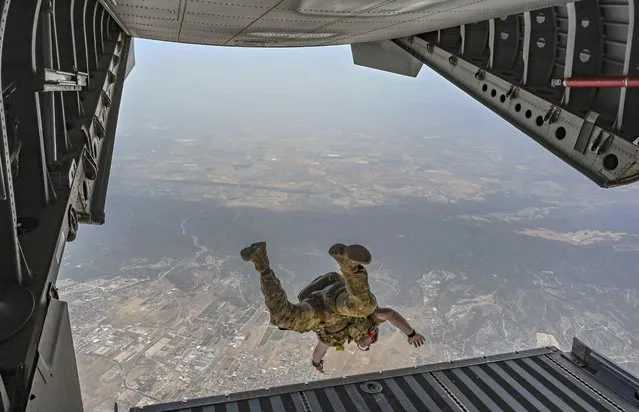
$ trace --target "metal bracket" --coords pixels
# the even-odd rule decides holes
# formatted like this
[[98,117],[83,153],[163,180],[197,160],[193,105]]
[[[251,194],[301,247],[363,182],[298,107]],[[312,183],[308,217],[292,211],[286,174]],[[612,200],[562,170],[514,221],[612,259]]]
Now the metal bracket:
[[586,153],[587,147],[591,139],[595,125],[596,121],[599,117],[599,113],[589,111],[586,115],[573,149],[583,154]]
[[97,115],[93,117],[93,123],[95,132],[98,139],[102,140],[104,137],[106,132],[105,129]]
[[71,73],[45,68],[41,73],[40,86],[36,89],[43,92],[72,91],[80,91],[88,85],[88,73],[79,72]]
[[112,102],[111,98],[107,92],[103,89],[101,93],[101,97],[103,106],[107,108],[109,108],[110,107]]
[[[10,82],[2,91],[2,98],[5,100],[9,99],[13,93],[17,90],[17,87],[14,82]],[[7,103],[6,101],[5,104]]]
[[639,390],[639,380],[607,358],[593,350],[578,339],[573,337],[573,344],[571,352],[577,359],[571,359],[574,363],[581,367],[587,367],[589,371],[596,379],[627,400],[636,404],[639,399],[636,397]]
[[548,111],[544,117],[544,121],[547,121],[549,125],[555,122],[559,119],[561,113],[561,109],[560,108],[555,106],[551,106],[551,107]]
[[57,287],[56,288],[55,284],[51,283],[49,289],[49,298],[59,300],[59,295]]
[[595,147],[592,148],[597,151],[597,155],[601,155],[607,152],[612,143],[613,143],[614,137],[613,135],[608,133],[602,132],[601,136],[606,136],[602,143],[601,144],[598,149]]
[[512,100],[518,97],[519,95],[519,91],[520,91],[519,87],[512,85],[506,94],[506,97]]

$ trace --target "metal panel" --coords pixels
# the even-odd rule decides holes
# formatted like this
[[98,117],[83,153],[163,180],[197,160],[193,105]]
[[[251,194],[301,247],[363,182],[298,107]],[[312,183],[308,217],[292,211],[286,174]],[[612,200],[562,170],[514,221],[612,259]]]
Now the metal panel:
[[[529,10],[565,4],[566,0],[432,0],[426,1],[404,0],[352,0],[348,1],[296,0],[239,0],[217,1],[189,0],[160,0],[151,2],[144,0],[119,0],[115,2],[99,0],[111,15],[127,32],[137,37],[189,43],[266,47],[283,46],[307,46],[378,41],[418,34],[426,31],[445,29],[512,14],[521,10]],[[249,35],[253,31],[267,29],[276,34],[283,30],[291,34],[257,41]],[[313,36],[322,33],[337,33],[332,37]]]
[[390,41],[383,42],[363,43],[351,45],[354,64],[407,76],[413,77],[417,76],[423,64],[412,56],[406,53],[394,43]]
[[576,338],[573,341],[573,347],[572,352],[567,356],[578,364],[588,365],[589,370],[596,379],[608,387],[612,388],[618,395],[632,402],[639,403],[639,378],[633,376],[627,371],[618,366],[604,356],[594,351]]
[[542,411],[606,411],[639,410],[639,405],[620,397],[574,362],[568,360],[567,355],[553,347],[425,366],[320,381],[277,388],[133,408],[130,412],[201,412],[205,410],[225,411],[236,410],[251,412],[264,410],[300,412],[317,411],[355,411],[359,412],[378,411],[505,411],[537,410]]
[[134,43],[133,39],[131,39],[128,56],[127,59],[126,67],[125,78],[126,79],[133,69],[135,65],[136,61],[135,60],[135,54]]
[[[119,109],[124,81],[128,66],[128,57],[130,41],[119,40],[113,57],[109,63],[108,70],[114,77],[107,76],[101,90],[101,97],[108,96],[107,100],[100,98],[95,113],[101,113],[101,117],[92,123],[89,134],[98,138],[99,153],[95,153],[100,165],[97,172],[97,176],[92,188],[93,195],[90,206],[80,220],[84,223],[103,224],[105,220],[105,215],[104,211],[114,145]],[[127,62],[121,61],[121,56],[125,56]],[[115,78],[122,80],[112,82]]]
[[612,187],[639,181],[639,148],[618,135],[600,126],[595,126],[588,140],[588,150],[584,153],[574,150],[581,129],[588,125],[583,117],[555,105],[527,89],[453,55],[438,47],[419,38],[413,37],[395,40],[396,43],[448,80],[509,122],[567,163],[602,187]]
[[31,388],[29,401],[25,410],[29,412],[48,411],[79,411],[83,410],[76,360],[73,345],[70,321],[67,303],[53,298],[49,305],[41,339],[38,350],[39,356],[37,371]]
[[[2,159],[5,199],[0,203],[5,225],[1,230],[3,251],[12,255],[2,255],[4,272],[0,277],[0,300],[4,304],[0,314],[0,371],[10,401],[14,410],[24,410],[28,401],[32,383],[49,379],[40,373],[53,358],[46,362],[40,344],[46,317],[66,242],[74,239],[78,226],[78,212],[93,212],[89,206],[94,180],[100,168],[94,159],[101,154],[102,139],[116,127],[105,122],[107,113],[114,122],[117,108],[116,90],[123,82],[129,39],[111,24],[94,0],[27,1],[19,1],[3,2],[3,14],[0,29],[3,51],[2,74],[4,107],[0,107]],[[10,266],[15,251],[22,276]],[[55,120],[42,128],[42,119]],[[66,27],[62,33],[56,29],[57,23]],[[41,105],[49,95],[57,98]],[[43,147],[49,147],[49,155],[44,151]],[[112,104],[116,110],[107,110]],[[12,241],[18,235],[19,243]]]

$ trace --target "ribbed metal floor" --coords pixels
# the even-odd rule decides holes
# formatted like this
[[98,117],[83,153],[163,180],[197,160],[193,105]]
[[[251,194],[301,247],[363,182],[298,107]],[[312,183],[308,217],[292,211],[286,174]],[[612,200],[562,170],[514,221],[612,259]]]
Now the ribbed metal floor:
[[[571,353],[563,353],[554,348],[543,348],[529,351],[418,367],[282,387],[172,403],[153,405],[142,408],[132,408],[131,412],[164,412],[169,411],[192,412],[250,412],[257,411],[272,412],[349,411],[530,411],[639,411],[639,399],[635,401],[625,393],[616,393],[600,382],[593,371],[576,365],[581,361]],[[630,379],[633,386],[637,380]]]

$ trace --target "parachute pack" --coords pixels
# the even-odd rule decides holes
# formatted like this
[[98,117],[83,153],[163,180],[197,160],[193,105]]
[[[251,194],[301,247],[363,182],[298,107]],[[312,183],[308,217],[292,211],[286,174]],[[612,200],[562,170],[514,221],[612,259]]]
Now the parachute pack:
[[337,284],[344,285],[341,275],[335,272],[329,272],[316,278],[308,285],[299,292],[298,296],[298,300],[301,302],[309,298],[312,294],[317,292],[321,292],[328,287]]

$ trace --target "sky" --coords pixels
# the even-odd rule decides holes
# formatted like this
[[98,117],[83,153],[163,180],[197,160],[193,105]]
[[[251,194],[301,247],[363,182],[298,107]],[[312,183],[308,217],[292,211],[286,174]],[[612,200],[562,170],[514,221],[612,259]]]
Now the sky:
[[429,93],[448,99],[461,99],[464,94],[427,69],[422,71],[417,79],[375,70],[354,65],[349,46],[337,46],[302,48],[243,48],[182,44],[135,39],[136,66],[130,77],[131,81],[125,92],[133,94],[150,86],[149,80],[156,79],[150,73],[155,72],[165,80],[169,80],[168,75],[157,70],[159,66],[172,69],[170,83],[162,85],[170,90],[191,86],[195,83],[199,84],[203,93],[213,91],[224,96],[239,94],[243,96],[253,93],[298,92],[302,89],[314,90],[314,97],[318,95],[332,96],[345,92],[353,93],[357,96],[371,97],[389,90],[397,90],[411,98],[422,97],[422,93],[415,89],[417,85],[430,87]]
[[[136,63],[125,84],[116,141],[114,161],[142,143],[140,136],[153,125],[184,132],[185,138],[216,133],[231,136],[244,133],[261,134],[272,140],[299,136],[312,131],[329,135],[333,132],[346,133],[383,134],[391,137],[406,134],[440,135],[454,140],[455,136],[472,136],[490,148],[506,150],[514,155],[520,151],[534,151],[542,163],[563,164],[559,159],[487,108],[424,65],[417,78],[413,78],[354,65],[350,46],[298,48],[243,48],[182,44],[135,39],[135,53]],[[571,167],[564,165],[564,177],[586,179]],[[602,190],[592,183],[590,191]]]
[[[417,79],[354,65],[349,46],[340,46],[301,48],[240,48],[179,44],[135,39],[136,65],[127,80],[124,97],[158,95],[158,89],[165,96],[173,96],[173,100],[165,101],[164,106],[179,103],[189,104],[194,101],[208,99],[211,108],[227,105],[249,105],[250,110],[259,105],[270,105],[269,99],[296,96],[295,106],[308,106],[319,109],[318,103],[326,104],[334,100],[360,102],[365,98],[371,106],[389,103],[386,99],[392,99],[394,106],[405,108],[410,105],[417,105],[429,99],[435,99],[440,103],[455,104],[469,110],[482,107],[440,76],[424,66]],[[192,91],[187,97],[182,90]],[[199,92],[193,94],[193,87]]]
[[[348,132],[365,132],[382,129],[402,133],[401,127],[429,134],[428,126],[434,119],[454,125],[454,131],[460,133],[474,133],[480,125],[483,131],[490,130],[488,144],[513,144],[521,148],[544,151],[540,146],[429,68],[424,65],[416,79],[355,65],[349,46],[265,49],[191,45],[135,39],[136,64],[126,81],[118,130],[119,134],[145,122],[152,123],[163,121],[173,126],[184,125],[185,130],[194,125],[234,133],[259,130],[278,138],[307,131],[311,128],[327,131],[331,128]],[[119,146],[126,151],[126,136],[116,140],[116,158]]]

